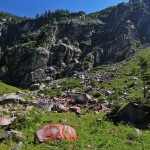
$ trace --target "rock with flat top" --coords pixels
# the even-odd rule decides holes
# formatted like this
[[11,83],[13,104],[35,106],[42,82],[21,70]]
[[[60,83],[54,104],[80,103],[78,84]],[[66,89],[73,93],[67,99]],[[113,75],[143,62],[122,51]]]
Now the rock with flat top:
[[3,94],[5,95],[1,98],[0,103],[2,105],[4,105],[10,103],[14,103],[25,104],[25,100],[21,97],[20,96],[15,94],[15,93],[11,94]]

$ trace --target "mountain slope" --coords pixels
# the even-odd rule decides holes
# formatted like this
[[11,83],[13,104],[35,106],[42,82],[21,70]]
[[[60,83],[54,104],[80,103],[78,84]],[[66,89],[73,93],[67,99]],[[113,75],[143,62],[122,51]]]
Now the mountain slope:
[[99,12],[87,15],[83,12],[75,13],[71,13],[67,11],[60,10],[55,12],[51,12],[47,13],[43,16],[38,17],[35,19],[27,19],[15,24],[8,26],[5,31],[2,31],[0,41],[1,45],[0,66],[1,66],[0,77],[2,80],[8,83],[19,86],[26,87],[30,86],[32,83],[41,81],[54,79],[71,76],[79,72],[92,69],[92,68],[102,64],[117,62],[126,59],[133,54],[143,45],[149,45],[150,27],[150,6],[148,3],[138,2],[122,3],[114,7],[111,7]]

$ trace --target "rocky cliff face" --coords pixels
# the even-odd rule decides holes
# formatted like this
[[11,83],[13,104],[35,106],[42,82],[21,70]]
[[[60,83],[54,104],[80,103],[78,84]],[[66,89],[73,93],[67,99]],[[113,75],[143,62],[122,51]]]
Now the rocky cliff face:
[[[58,78],[72,75],[78,72],[87,70],[99,65],[123,60],[127,58],[135,52],[142,45],[150,42],[150,7],[148,2],[142,2],[122,3],[118,5],[99,12],[87,15],[83,14],[61,21],[55,21],[51,22],[48,18],[24,20],[18,23],[12,25],[4,26],[1,20],[0,33],[1,36],[0,41],[1,52],[0,57],[0,78],[14,85],[27,86],[34,82],[40,81],[53,78]],[[5,31],[1,29],[5,27]]]

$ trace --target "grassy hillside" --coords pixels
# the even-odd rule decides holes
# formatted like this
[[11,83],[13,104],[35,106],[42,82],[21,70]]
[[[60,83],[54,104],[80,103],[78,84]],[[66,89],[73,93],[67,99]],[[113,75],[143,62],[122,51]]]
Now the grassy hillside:
[[[92,70],[88,72],[87,72],[85,76],[92,79],[89,83],[85,84],[84,80],[82,79],[74,79],[70,80],[66,79],[54,80],[51,84],[51,90],[42,91],[43,94],[45,94],[53,96],[57,96],[61,94],[64,90],[71,89],[80,90],[89,94],[96,98],[100,101],[104,101],[106,100],[110,101],[114,100],[116,102],[120,103],[132,101],[142,101],[143,99],[143,92],[142,87],[143,89],[143,84],[141,78],[141,70],[139,64],[139,58],[140,56],[145,57],[149,62],[150,60],[150,49],[147,49],[140,51],[134,56],[130,58],[129,59],[119,63],[111,65],[108,65],[97,67]],[[109,76],[101,81],[97,81],[94,79],[100,76],[101,75],[105,76]],[[105,96],[104,92],[102,91],[108,91],[108,90],[113,92],[114,93],[109,96]],[[107,82],[107,78],[111,78],[111,80]],[[59,86],[59,88],[56,87],[56,82]],[[113,72],[112,68],[115,68]],[[98,90],[94,90],[94,89],[98,88]],[[92,87],[93,89],[92,91],[91,89]]]
[[14,93],[20,90],[21,89],[8,85],[1,82],[0,83],[0,96],[4,94],[10,93]]
[[[139,137],[135,131],[133,127],[121,124],[116,126],[109,122],[104,119],[102,119],[105,114],[101,114],[97,115],[91,114],[91,112],[84,110],[82,112],[82,117],[80,118],[73,113],[67,112],[69,113],[56,113],[46,112],[39,110],[34,109],[29,113],[27,118],[23,117],[20,119],[18,118],[10,127],[17,130],[21,131],[25,134],[25,138],[21,140],[15,138],[4,141],[0,143],[0,149],[6,150],[10,150],[18,141],[23,141],[24,145],[21,150],[78,150],[93,150],[97,149],[108,150],[121,150],[119,149],[128,150],[139,150],[143,149],[148,150],[150,146],[150,141],[149,139],[150,131],[141,131],[143,136]],[[69,125],[75,129],[78,135],[79,139],[78,141],[69,143],[70,142],[53,142],[42,144],[38,143],[34,143],[34,132],[40,129],[44,125],[48,124],[51,120],[53,123],[57,123],[62,124]],[[2,128],[1,131],[2,134]]]
[[[149,150],[150,146],[150,130],[145,130],[141,131],[141,135],[138,135],[133,126],[125,125],[121,123],[117,126],[104,118],[106,113],[102,113],[97,115],[93,114],[91,110],[83,109],[80,117],[71,112],[63,113],[59,113],[49,112],[38,109],[34,109],[28,112],[27,116],[18,117],[13,124],[7,127],[0,127],[0,137],[4,132],[4,130],[10,128],[16,130],[21,131],[25,134],[25,138],[21,139],[11,138],[7,140],[1,141],[0,145],[0,149],[5,150],[9,150],[21,140],[23,144],[22,150],[86,150],[139,150]],[[74,80],[64,79],[56,80],[51,83],[51,90],[40,91],[40,95],[42,93],[46,95],[58,96],[64,91],[68,89],[72,89],[81,90],[92,95],[100,101],[106,100],[111,101],[113,100],[118,103],[124,105],[129,101],[142,101],[143,99],[142,84],[140,72],[140,68],[138,64],[139,56],[143,56],[150,62],[150,49],[146,49],[141,51],[131,58],[115,65],[115,71],[112,71],[110,65],[98,67],[86,73],[86,77],[94,78],[100,75],[105,74],[112,75],[112,79],[109,81],[92,81],[86,85],[83,84],[84,80],[82,79],[72,79]],[[63,141],[64,142],[54,142],[46,143],[42,144],[34,142],[34,133],[45,125],[49,124],[51,123],[58,124],[63,124],[68,125],[74,128],[78,134],[79,140],[71,143]],[[20,89],[7,85],[0,82],[0,88],[1,94],[15,92]],[[107,90],[113,91],[113,94],[107,97],[102,91]],[[97,88],[100,90],[91,90],[91,86],[93,88]],[[58,82],[59,87],[55,86]],[[128,95],[124,95],[125,92]]]

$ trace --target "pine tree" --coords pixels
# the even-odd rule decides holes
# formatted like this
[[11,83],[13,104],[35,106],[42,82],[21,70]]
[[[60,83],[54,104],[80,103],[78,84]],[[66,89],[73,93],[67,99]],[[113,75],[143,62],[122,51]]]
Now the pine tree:
[[49,9],[48,14],[48,18],[51,19],[52,17],[52,13]]
[[38,19],[40,17],[39,14],[36,14],[36,19]]
[[136,3],[140,3],[142,1],[140,0],[129,0],[129,3],[133,4]]
[[44,13],[44,18],[48,18],[48,12],[46,10]]
[[148,60],[145,59],[147,58],[141,57],[140,56],[139,63],[139,64],[141,72],[141,77],[143,84],[143,97],[148,101],[150,97],[149,93],[150,87],[150,78],[149,65]]

